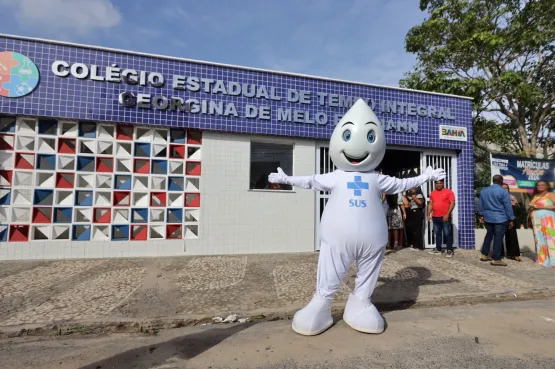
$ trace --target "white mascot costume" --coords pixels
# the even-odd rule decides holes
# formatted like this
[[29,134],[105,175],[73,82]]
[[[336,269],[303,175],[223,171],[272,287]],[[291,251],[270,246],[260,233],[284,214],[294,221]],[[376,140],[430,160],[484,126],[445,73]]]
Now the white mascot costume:
[[338,169],[328,174],[298,177],[288,176],[278,167],[278,173],[271,173],[268,181],[319,191],[332,192],[321,218],[321,243],[318,267],[316,292],[308,305],[295,314],[292,325],[294,331],[303,335],[317,335],[328,329],[333,323],[331,312],[333,299],[352,263],[357,262],[357,273],[354,291],[350,295],[344,311],[343,319],[349,326],[358,331],[368,333],[382,333],[384,329],[384,320],[370,300],[381,269],[388,240],[388,228],[381,201],[381,193],[395,194],[421,185],[427,181],[445,178],[444,170],[427,168],[424,174],[414,178],[398,179],[377,173],[373,170],[380,164],[385,154],[386,144],[384,131],[378,118],[363,100],[359,99],[342,118],[335,128],[330,140],[329,152],[332,162]]

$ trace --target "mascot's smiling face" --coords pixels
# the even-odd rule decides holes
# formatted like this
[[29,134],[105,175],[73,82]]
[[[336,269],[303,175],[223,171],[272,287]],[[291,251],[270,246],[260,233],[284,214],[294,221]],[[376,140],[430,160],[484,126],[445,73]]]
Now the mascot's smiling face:
[[386,147],[385,134],[382,126],[379,120],[370,107],[360,98],[342,118],[335,128],[330,140],[330,146],[329,151],[331,159],[336,167],[341,170],[346,171],[367,172],[375,169],[381,162],[385,154]]

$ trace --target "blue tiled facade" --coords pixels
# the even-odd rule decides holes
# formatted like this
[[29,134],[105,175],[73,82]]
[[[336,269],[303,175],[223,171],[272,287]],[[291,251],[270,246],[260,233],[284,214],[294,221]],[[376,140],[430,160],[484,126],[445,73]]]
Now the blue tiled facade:
[[[63,118],[71,119],[171,127],[185,127],[195,129],[240,133],[291,136],[318,139],[329,139],[334,127],[334,117],[345,112],[347,108],[319,104],[317,93],[335,94],[353,97],[371,98],[376,104],[373,109],[382,121],[409,121],[418,123],[418,134],[387,131],[388,144],[456,151],[458,155],[457,166],[460,247],[465,248],[474,248],[474,195],[473,190],[474,172],[472,136],[471,100],[461,98],[337,81],[211,64],[107,50],[52,42],[46,42],[20,38],[0,37],[0,51],[12,51],[25,55],[35,63],[40,73],[40,82],[33,92],[20,98],[10,98],[0,97],[0,112],[7,114]],[[119,94],[126,91],[169,97],[176,96],[184,99],[211,100],[235,104],[239,117],[154,109],[127,108],[118,103]],[[166,80],[162,87],[143,86],[75,78],[74,76],[60,77],[53,74],[52,65],[55,60],[99,66],[99,75],[105,76],[107,67],[115,65],[123,69],[161,73]],[[269,90],[273,88],[281,101],[262,98],[252,98],[200,91],[195,92],[173,89],[173,75],[204,78],[264,86]],[[380,110],[382,100],[449,108],[454,120],[386,113]],[[278,121],[277,112],[278,108],[306,110],[312,118],[318,113],[325,113],[329,119],[327,124],[312,124]],[[439,128],[441,124],[464,127],[468,130],[468,141],[448,141],[439,139]],[[270,119],[254,119],[245,117],[246,104],[269,107]],[[288,89],[311,92],[310,104],[292,103],[285,100]]]

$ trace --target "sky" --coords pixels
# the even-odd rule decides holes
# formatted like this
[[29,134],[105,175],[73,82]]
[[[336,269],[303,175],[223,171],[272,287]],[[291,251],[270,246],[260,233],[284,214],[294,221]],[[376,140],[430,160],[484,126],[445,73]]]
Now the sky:
[[410,70],[415,63],[414,55],[404,52],[404,41],[407,31],[424,20],[425,14],[418,9],[419,0],[159,0],[0,0],[0,33],[51,39],[222,63],[313,75],[382,85],[397,86],[404,73]]

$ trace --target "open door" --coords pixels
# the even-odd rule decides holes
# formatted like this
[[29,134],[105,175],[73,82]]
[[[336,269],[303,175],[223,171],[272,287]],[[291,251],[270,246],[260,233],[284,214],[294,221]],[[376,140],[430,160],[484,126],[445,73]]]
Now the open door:
[[[421,170],[424,171],[429,166],[433,167],[434,169],[441,168],[445,170],[446,174],[445,183],[445,187],[451,189],[455,194],[455,198],[458,199],[457,184],[457,173],[456,169],[457,157],[456,153],[437,153],[426,151],[421,155]],[[433,232],[433,227],[432,223],[426,220],[425,225],[425,247],[430,248],[435,248],[435,236]],[[453,246],[458,248],[458,206],[456,205],[453,211],[452,217],[453,221],[452,228]],[[433,182],[428,182],[422,186],[422,190],[426,199],[427,204],[429,204],[429,195],[434,190],[434,186]]]

